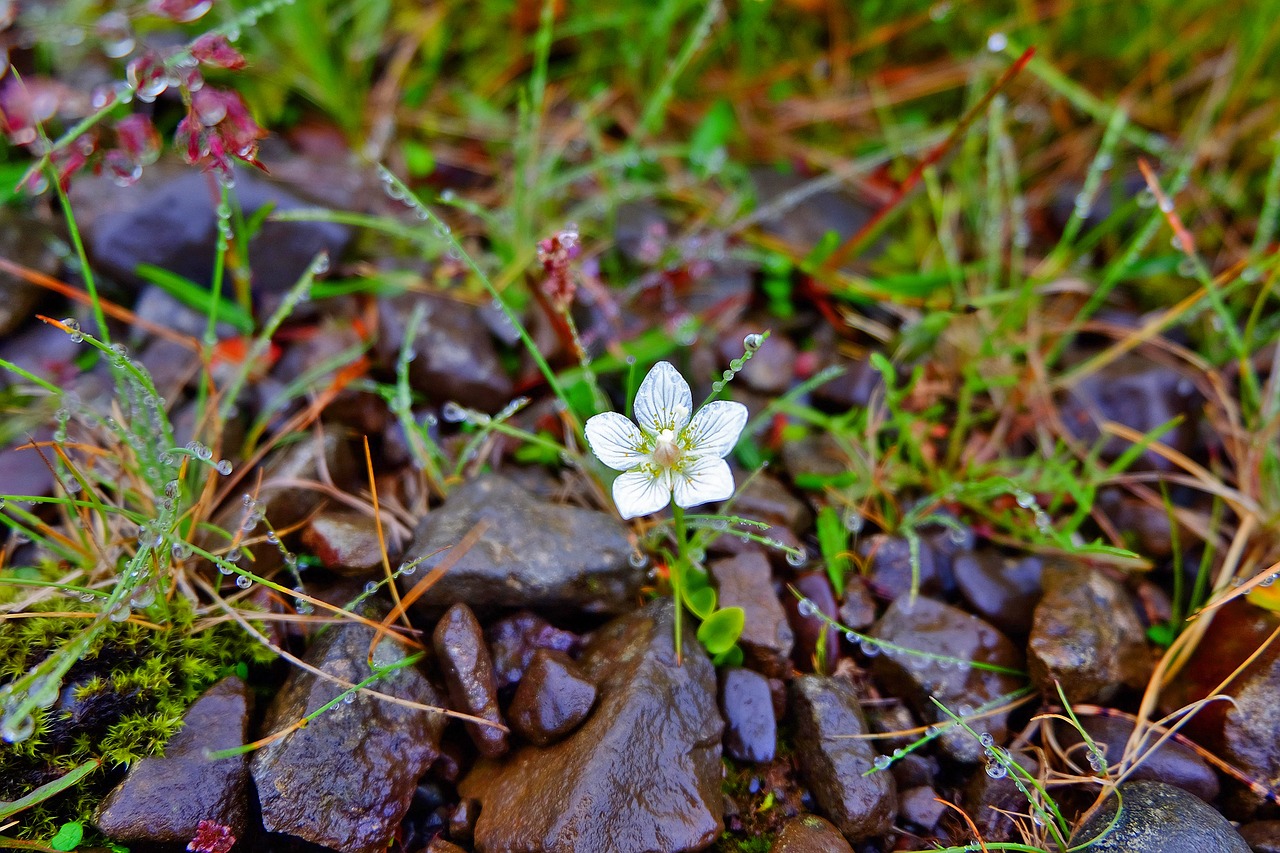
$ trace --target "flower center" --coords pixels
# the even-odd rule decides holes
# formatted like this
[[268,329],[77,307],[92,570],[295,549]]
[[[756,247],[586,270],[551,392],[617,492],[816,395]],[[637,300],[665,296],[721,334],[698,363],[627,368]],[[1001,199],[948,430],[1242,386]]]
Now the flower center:
[[652,452],[651,457],[655,463],[665,468],[671,468],[678,462],[682,454],[682,449],[675,443],[676,436],[673,429],[664,429],[658,434],[656,444]]

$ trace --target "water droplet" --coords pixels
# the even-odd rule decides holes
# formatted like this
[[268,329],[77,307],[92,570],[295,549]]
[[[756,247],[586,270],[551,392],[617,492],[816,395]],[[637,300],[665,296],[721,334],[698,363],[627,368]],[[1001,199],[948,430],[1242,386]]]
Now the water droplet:
[[997,762],[993,762],[986,765],[986,772],[988,776],[994,779],[1001,779],[1006,777],[1008,773],[1007,768],[1003,765]]
[[0,726],[0,735],[7,743],[15,743],[23,741],[30,737],[34,732],[34,719],[32,715],[28,714],[19,719],[15,719],[11,716],[6,716]]
[[216,468],[219,474],[226,476],[231,474],[233,470],[232,462],[226,459],[222,459],[217,463]]
[[109,612],[108,617],[110,621],[120,623],[128,620],[131,615],[131,609],[126,605],[122,603]]
[[983,747],[991,748],[994,744],[994,738],[992,734],[988,732],[984,732],[979,736],[979,740]]
[[854,631],[850,630],[845,632],[844,636],[846,641],[851,644],[854,644],[858,642],[858,635]]
[[880,653],[881,649],[879,643],[868,637],[863,637],[861,644],[861,649],[863,654],[868,657],[874,657]]
[[242,559],[243,555],[241,548],[234,548],[227,552],[224,558],[227,562],[236,563]]
[[183,542],[176,542],[171,547],[171,552],[176,559],[180,560],[184,560],[190,557],[192,553],[191,546],[187,543]]
[[441,417],[446,421],[455,423],[465,421],[468,416],[466,410],[456,403],[452,401],[447,401],[443,406],[441,412]]
[[1171,213],[1175,208],[1173,200],[1167,196],[1161,199],[1158,206],[1160,211],[1166,213]]
[[810,600],[801,598],[799,601],[797,607],[797,611],[801,617],[808,617],[813,615],[815,611],[815,606]]
[[321,252],[316,258],[312,265],[312,271],[314,275],[321,275],[328,272],[330,268],[330,258],[328,252]]
[[644,568],[648,563],[648,556],[642,551],[636,550],[629,553],[628,562],[633,568],[640,569]]
[[400,564],[399,569],[399,573],[403,575],[412,575],[417,569],[417,563],[410,561],[405,561]]
[[861,513],[852,510],[846,514],[844,521],[846,529],[850,532],[855,534],[860,533],[865,524],[865,518]]
[[379,586],[377,582],[372,580],[366,582],[363,587],[364,594],[370,595],[376,592]]
[[885,770],[890,766],[892,762],[889,756],[885,755],[878,755],[874,758],[873,763],[874,767],[878,770]]
[[236,586],[241,589],[249,589],[252,585],[252,579],[246,575],[237,575],[235,581]]
[[1018,505],[1024,509],[1032,507],[1035,503],[1035,498],[1031,493],[1023,491],[1015,492],[1015,499]]
[[762,345],[764,340],[762,335],[756,333],[752,333],[745,336],[743,340],[744,349],[748,352],[755,353]]
[[802,547],[788,550],[786,554],[786,562],[793,567],[800,567],[806,563],[808,556],[806,550]]
[[1000,32],[995,32],[990,35],[987,41],[987,49],[993,53],[999,53],[1004,51],[1008,46],[1008,39],[1006,35]]

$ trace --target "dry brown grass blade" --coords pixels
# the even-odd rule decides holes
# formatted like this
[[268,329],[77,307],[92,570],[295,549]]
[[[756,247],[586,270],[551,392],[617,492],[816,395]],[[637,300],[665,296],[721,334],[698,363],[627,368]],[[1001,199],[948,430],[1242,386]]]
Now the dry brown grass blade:
[[480,519],[459,541],[432,571],[419,580],[407,594],[392,609],[382,621],[370,646],[369,656],[370,661],[377,646],[393,621],[404,616],[408,609],[476,544],[491,524],[487,519]]
[[[401,603],[399,593],[389,561],[383,527],[373,462],[367,435],[363,438],[363,448],[374,514],[375,527],[377,535],[381,560],[387,587],[394,603],[392,613],[400,612],[404,628],[412,628]],[[370,648],[370,661],[372,661],[372,652],[377,643],[376,637]]]
[[984,853],[988,853],[988,848],[975,823],[965,810],[957,804],[945,799],[941,797],[935,797],[934,800],[953,810],[961,816],[972,833],[976,843],[979,845],[979,849]]

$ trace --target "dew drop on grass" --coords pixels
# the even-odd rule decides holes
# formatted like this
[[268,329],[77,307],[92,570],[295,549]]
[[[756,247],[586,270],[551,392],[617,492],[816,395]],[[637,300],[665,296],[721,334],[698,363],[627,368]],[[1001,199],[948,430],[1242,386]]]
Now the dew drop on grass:
[[366,582],[363,587],[363,590],[366,595],[370,595],[376,592],[378,588],[378,582],[370,580]]
[[236,563],[240,561],[243,555],[241,549],[237,548],[232,548],[225,556],[226,560],[231,563]]
[[1004,33],[996,32],[990,35],[987,41],[987,49],[993,53],[999,53],[1004,51],[1008,46],[1008,38]]
[[873,761],[874,767],[878,770],[883,770],[888,769],[892,762],[889,756],[885,755],[877,755]]
[[35,725],[33,716],[29,714],[19,719],[15,719],[11,716],[6,716],[0,726],[0,735],[7,743],[17,743],[25,740],[33,734]]
[[128,620],[131,614],[130,608],[126,605],[120,604],[110,611],[108,615],[109,620],[113,622],[120,623]]
[[809,599],[800,599],[797,606],[797,611],[801,617],[807,617],[812,616],[815,611],[815,606]]
[[865,523],[865,519],[863,515],[856,511],[851,511],[846,514],[844,521],[846,529],[850,532],[856,534],[861,532]]
[[801,567],[807,560],[808,556],[804,548],[795,548],[797,549],[788,550],[786,554],[786,562],[793,567]]
[[249,589],[252,585],[252,579],[245,575],[237,575],[235,581],[236,586],[241,589]]
[[746,351],[752,353],[756,352],[762,345],[764,340],[762,335],[756,333],[752,333],[745,336],[743,340],[743,346]]
[[988,776],[994,779],[1001,779],[1006,777],[1008,773],[1007,768],[1003,765],[997,762],[993,762],[986,765],[986,772]]
[[984,732],[979,736],[979,740],[983,747],[989,748],[994,745],[994,738],[992,734],[988,732]]
[[854,631],[850,630],[845,632],[844,636],[847,642],[851,644],[857,643],[859,639],[857,635]]
[[402,575],[412,575],[417,569],[417,565],[410,561],[405,561],[400,564],[398,572]]
[[630,553],[628,557],[628,562],[633,568],[640,569],[644,568],[648,562],[648,557],[644,552],[636,550]]
[[216,469],[219,474],[226,476],[231,474],[233,470],[232,462],[226,459],[222,459],[216,464]]

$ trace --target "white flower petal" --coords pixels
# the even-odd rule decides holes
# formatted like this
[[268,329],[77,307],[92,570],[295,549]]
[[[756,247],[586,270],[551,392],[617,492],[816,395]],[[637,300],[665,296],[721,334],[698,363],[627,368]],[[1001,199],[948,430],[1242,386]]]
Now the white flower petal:
[[713,501],[726,499],[734,493],[735,485],[728,463],[718,457],[704,456],[690,461],[684,465],[682,469],[673,474],[674,495],[675,503],[682,507],[690,507]]
[[679,433],[689,422],[692,411],[692,397],[689,385],[670,363],[663,361],[656,364],[642,382],[635,397],[634,410],[636,420],[642,429],[655,435],[665,429],[671,429]]
[[698,411],[687,429],[684,444],[687,452],[699,456],[725,457],[735,446],[748,418],[747,408],[741,403],[729,401],[712,401]]
[[628,471],[645,460],[645,454],[640,449],[644,439],[638,427],[623,415],[613,412],[606,412],[590,417],[585,426],[586,438],[593,454],[608,467],[621,471]]
[[671,497],[670,474],[667,469],[660,469],[656,476],[647,465],[644,469],[630,471],[619,476],[613,483],[613,496],[620,515],[625,519],[646,515],[658,511],[668,504]]

